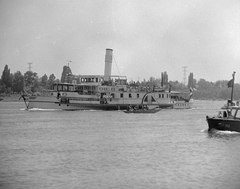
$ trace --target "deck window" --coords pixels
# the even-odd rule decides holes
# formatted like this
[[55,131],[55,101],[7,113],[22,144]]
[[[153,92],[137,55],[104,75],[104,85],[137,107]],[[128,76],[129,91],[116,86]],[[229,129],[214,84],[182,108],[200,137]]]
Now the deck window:
[[120,98],[123,98],[123,93],[121,93],[120,96]]
[[[230,114],[230,115],[234,116],[236,114],[236,118],[239,119],[240,119],[240,110],[232,110]],[[237,111],[238,112],[236,112],[236,111]]]
[[137,98],[139,98],[139,94],[137,94]]
[[63,87],[63,91],[67,91],[67,86],[65,84]]
[[58,91],[62,91],[62,85],[58,85]]
[[57,85],[54,85],[53,88],[53,90],[57,91]]
[[132,94],[130,92],[129,97],[130,98],[132,98]]
[[69,91],[74,91],[74,86],[69,86]]

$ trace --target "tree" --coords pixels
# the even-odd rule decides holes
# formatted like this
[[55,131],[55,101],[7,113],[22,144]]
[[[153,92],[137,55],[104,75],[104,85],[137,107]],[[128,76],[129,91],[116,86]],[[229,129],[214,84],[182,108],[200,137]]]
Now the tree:
[[48,83],[48,88],[52,87],[50,86],[55,82],[56,76],[55,78],[54,74],[52,74],[49,76]]
[[190,73],[189,77],[188,78],[188,86],[189,90],[191,88],[196,88],[196,81],[193,77],[193,73]]
[[33,71],[27,71],[24,75],[24,80],[26,88],[27,87],[31,87],[33,85],[34,81],[35,78],[37,74],[32,72]]
[[48,77],[45,73],[44,75],[41,79],[41,86],[46,87],[47,87],[48,81]]
[[24,74],[24,78],[25,88],[26,86],[28,90],[31,90],[28,92],[36,92],[39,87],[37,73],[34,72],[34,74],[32,71],[28,71]]
[[164,86],[164,85],[167,86],[168,84],[168,76],[167,72],[162,72],[161,75],[162,79],[161,77],[161,85]]
[[61,81],[62,83],[67,82],[71,82],[69,81],[71,77],[69,77],[73,75],[72,74],[71,70],[69,66],[65,66],[64,65],[63,70],[61,78]]
[[12,87],[12,80],[10,72],[10,68],[9,70],[8,65],[5,65],[1,78],[1,81],[5,91],[9,88]]
[[181,83],[177,82],[179,81],[169,81],[170,87],[171,85],[171,90],[176,91],[174,90],[179,91],[181,91],[187,88],[186,87],[183,83]]
[[213,83],[209,82],[204,79],[200,79],[197,84],[199,86],[197,88],[200,90],[210,91],[213,86]]
[[13,92],[17,92],[18,93],[22,91],[24,87],[24,77],[21,73],[20,71],[16,71],[18,72],[14,73],[13,78],[13,84],[12,88]]

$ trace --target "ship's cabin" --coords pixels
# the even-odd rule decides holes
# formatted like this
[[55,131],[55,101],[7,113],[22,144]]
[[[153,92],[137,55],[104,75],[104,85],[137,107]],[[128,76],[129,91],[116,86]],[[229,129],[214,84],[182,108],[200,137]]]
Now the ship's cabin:
[[240,107],[230,107],[232,108],[224,109],[219,111],[217,117],[220,118],[229,118],[240,119]]
[[171,91],[171,100],[176,101],[183,101],[188,102],[189,100],[189,93],[185,92]]
[[[75,79],[72,83],[56,83],[52,85],[51,89],[54,91],[67,92],[71,92],[75,91],[79,93],[80,94],[92,94],[96,92],[100,92],[98,91],[104,88],[105,92],[109,90],[112,91],[116,91],[116,86],[118,89],[119,87],[119,91],[121,90],[125,91],[126,90],[127,82],[127,78],[124,76],[111,76],[111,77],[107,79],[102,76],[94,75],[80,75],[78,79],[78,84]],[[111,88],[111,87],[115,87],[115,88]]]
[[126,76],[114,76],[106,77],[99,75],[82,75],[78,76],[81,84],[87,84],[91,85],[95,84],[100,85],[112,86],[123,85],[127,85],[127,80]]
[[102,76],[98,75],[80,75],[78,76],[80,84],[84,83],[87,84],[99,84],[103,82],[104,82],[104,80]]
[[218,113],[217,117],[220,118],[227,118],[231,113],[230,111],[230,113],[226,110],[220,110]]
[[77,84],[61,83],[57,83],[52,85],[52,89],[53,91],[64,92],[78,92],[80,94],[90,94],[94,93],[95,90],[96,92],[97,87],[96,87],[97,85],[81,84]]

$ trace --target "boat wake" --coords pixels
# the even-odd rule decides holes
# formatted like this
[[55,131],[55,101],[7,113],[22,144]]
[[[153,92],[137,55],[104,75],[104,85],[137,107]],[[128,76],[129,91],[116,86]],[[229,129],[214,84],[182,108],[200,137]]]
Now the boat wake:
[[240,133],[239,132],[231,131],[223,131],[214,129],[213,128],[211,132],[216,134],[225,135],[240,135]]
[[195,106],[192,107],[187,110],[199,109],[199,107]]
[[46,109],[36,108],[32,108],[30,109],[26,109],[24,110],[31,111],[63,111],[60,109]]
[[208,129],[204,129],[200,131],[203,133],[208,133]]
[[223,131],[215,129],[213,129],[209,132],[207,131],[210,138],[215,137],[219,138],[220,136],[220,138],[225,137],[231,137],[240,136],[240,132],[230,131]]
[[240,136],[240,132],[230,131],[223,131],[215,129],[213,129],[210,131],[207,130],[209,129],[204,129],[200,131],[203,133],[207,133],[210,138],[214,137],[212,138],[218,137],[216,138],[228,137],[226,138],[231,137]]

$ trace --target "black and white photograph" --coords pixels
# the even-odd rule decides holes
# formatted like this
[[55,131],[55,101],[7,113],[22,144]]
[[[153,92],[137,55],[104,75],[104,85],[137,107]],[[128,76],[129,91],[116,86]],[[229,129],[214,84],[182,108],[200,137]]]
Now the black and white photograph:
[[120,189],[240,189],[240,184],[240,17],[240,0],[86,0],[0,0],[0,189]]

